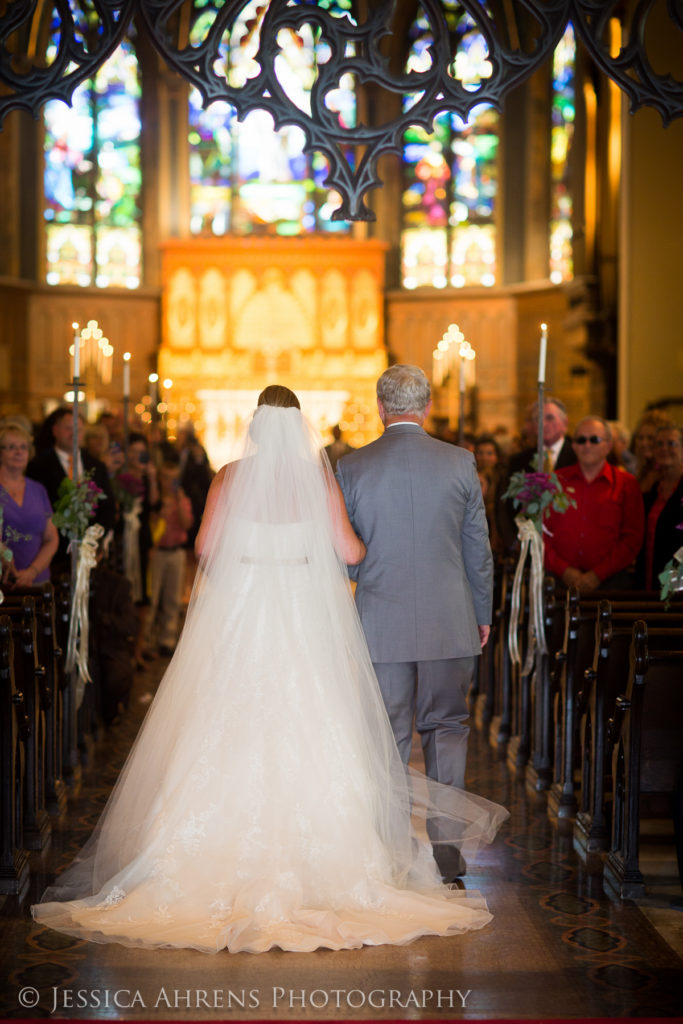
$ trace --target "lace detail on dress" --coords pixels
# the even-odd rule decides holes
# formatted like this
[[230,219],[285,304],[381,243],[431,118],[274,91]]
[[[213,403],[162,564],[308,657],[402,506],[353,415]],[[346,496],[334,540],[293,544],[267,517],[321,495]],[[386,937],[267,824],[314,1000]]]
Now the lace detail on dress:
[[120,887],[115,885],[109,892],[104,900],[102,905],[105,907],[111,907],[120,903],[126,897],[126,892]]

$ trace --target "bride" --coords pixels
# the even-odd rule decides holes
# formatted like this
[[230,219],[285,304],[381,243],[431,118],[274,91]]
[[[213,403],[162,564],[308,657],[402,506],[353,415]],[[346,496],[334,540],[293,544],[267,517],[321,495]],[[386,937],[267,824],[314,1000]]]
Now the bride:
[[491,841],[507,812],[493,803],[406,771],[399,758],[354,605],[344,564],[362,561],[365,548],[349,524],[341,493],[321,450],[321,442],[302,417],[296,395],[279,385],[262,392],[239,458],[222,469],[213,482],[197,542],[201,563],[180,642],[96,829],[78,857],[32,909],[35,920],[65,933],[95,941],[147,947],[188,947],[207,952],[358,948],[364,944],[404,944],[421,935],[448,935],[482,927],[492,919],[481,895],[444,887],[419,818],[438,819],[438,834],[471,859],[480,843]]

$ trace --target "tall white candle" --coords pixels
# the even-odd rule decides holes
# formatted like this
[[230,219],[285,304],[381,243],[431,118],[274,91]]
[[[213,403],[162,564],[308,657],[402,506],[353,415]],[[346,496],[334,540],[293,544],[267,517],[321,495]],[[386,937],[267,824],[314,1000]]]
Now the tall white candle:
[[541,326],[541,332],[539,356],[538,377],[538,383],[545,383],[546,367],[547,341],[547,326],[544,322]]
[[465,379],[465,356],[461,354],[460,359],[460,373],[459,388],[461,392],[464,392],[466,384]]
[[74,322],[73,326],[74,330],[74,340],[73,344],[74,348],[73,377],[75,381],[79,377],[80,365],[80,339],[79,335],[78,324]]
[[123,395],[127,398],[130,394],[130,364],[131,354],[127,352],[123,355],[124,364],[123,365]]

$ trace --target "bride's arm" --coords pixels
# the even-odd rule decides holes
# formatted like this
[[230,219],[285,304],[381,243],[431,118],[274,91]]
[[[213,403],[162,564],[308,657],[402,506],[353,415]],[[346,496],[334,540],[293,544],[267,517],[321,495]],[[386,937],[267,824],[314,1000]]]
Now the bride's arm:
[[349,519],[341,489],[336,479],[332,477],[329,484],[329,498],[335,543],[340,556],[348,565],[356,565],[362,561],[366,553],[365,545],[355,532]]
[[231,464],[221,468],[214,477],[211,483],[207,497],[200,527],[195,542],[195,553],[200,562],[206,552],[206,547],[212,524],[223,488],[229,486],[229,479],[231,475]]

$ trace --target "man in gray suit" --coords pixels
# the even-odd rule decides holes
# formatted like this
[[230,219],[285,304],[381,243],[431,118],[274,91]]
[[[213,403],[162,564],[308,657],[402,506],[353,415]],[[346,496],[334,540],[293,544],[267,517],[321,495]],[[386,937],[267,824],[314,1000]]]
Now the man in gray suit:
[[[491,623],[493,565],[481,488],[472,453],[428,436],[422,426],[430,405],[430,385],[423,371],[416,366],[395,365],[384,372],[377,382],[378,411],[386,431],[379,439],[339,460],[337,474],[351,522],[367,547],[366,559],[350,571],[357,583],[356,602],[381,690],[402,759],[408,764],[414,723],[421,738],[427,774],[438,781],[463,788],[468,736],[466,699],[478,655],[488,638]],[[438,855],[437,859],[444,874],[462,874],[462,865]]]

